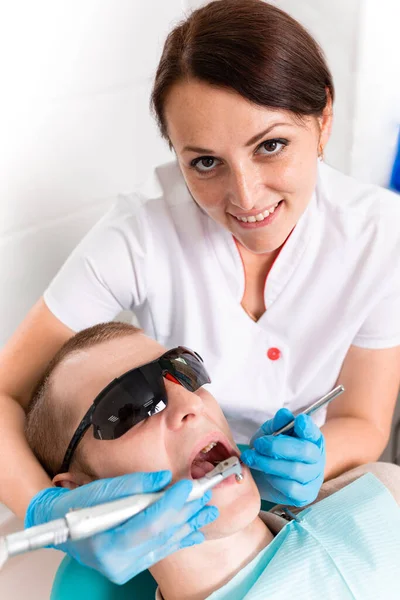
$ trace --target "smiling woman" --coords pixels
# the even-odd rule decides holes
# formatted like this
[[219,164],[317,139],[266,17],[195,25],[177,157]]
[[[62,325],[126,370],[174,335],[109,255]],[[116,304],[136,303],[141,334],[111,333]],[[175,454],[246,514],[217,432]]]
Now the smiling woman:
[[[3,421],[10,423],[0,440],[7,440],[7,458],[1,483],[2,499],[22,515],[26,508],[32,524],[47,520],[56,501],[43,502],[43,489],[51,482],[33,457],[22,434],[20,411],[28,405],[30,393],[56,351],[74,332],[112,319],[123,309],[134,311],[144,331],[166,348],[189,347],[198,350],[210,370],[210,389],[224,411],[236,443],[248,444],[253,435],[261,440],[241,458],[251,466],[265,501],[301,506],[313,502],[323,481],[360,464],[378,459],[387,442],[400,378],[400,263],[392,258],[400,256],[400,205],[394,193],[360,183],[323,163],[323,151],[331,131],[334,85],[320,47],[304,28],[284,12],[262,0],[215,0],[190,14],[168,34],[155,77],[151,103],[161,134],[175,154],[173,162],[157,167],[149,184],[121,198],[80,243],[4,350],[1,368]],[[272,444],[270,434],[293,418],[293,414],[329,392],[339,382],[347,391],[306,426],[299,421],[290,436],[278,436]],[[177,448],[175,470],[181,478],[187,476],[195,456],[211,442],[225,442],[209,430],[201,438],[189,465]],[[123,472],[119,457],[92,454],[99,478]],[[101,390],[89,387],[106,373],[93,361],[88,363],[86,386],[92,390],[85,410]],[[197,411],[207,392],[203,389],[190,395],[193,411]],[[141,447],[141,468],[152,468]],[[100,565],[93,548],[86,563]],[[131,430],[120,437],[121,448],[130,441]],[[164,383],[178,393],[176,382],[168,377]],[[82,443],[89,446],[99,440],[86,437]],[[127,353],[125,366],[128,371],[132,356]],[[136,426],[146,430],[147,417]],[[160,354],[141,357],[152,362]],[[158,448],[159,431],[151,442]],[[208,455],[213,460],[218,444]]]
[[[277,108],[262,108],[230,90],[210,85],[196,79],[177,83],[170,91],[166,101],[165,114],[169,137],[174,147],[183,176],[195,202],[216,222],[232,233],[242,247],[270,262],[274,258],[308,205],[315,185],[317,166],[316,157],[318,146],[326,141],[330,126],[331,114],[331,100],[320,117],[304,115],[300,118],[293,113]],[[214,141],[213,155],[191,158],[202,149],[189,150],[185,142],[196,137],[201,142]],[[263,133],[253,136],[254,140],[247,141],[248,131],[261,131],[267,122],[271,124],[267,129],[274,138],[267,138],[260,143],[258,139],[269,134]],[[205,120],[203,114],[205,105],[212,107]]]
[[[247,251],[265,255],[261,261],[268,268],[309,202],[316,180],[316,153],[321,152],[329,137],[334,89],[331,75],[320,50],[313,38],[290,17],[270,6],[266,10],[260,1],[234,2],[227,6],[223,1],[210,4],[207,14],[198,14],[171,33],[167,39],[156,76],[151,102],[161,132],[175,152],[183,175],[194,200],[214,220],[229,230]],[[218,22],[229,19],[229,28],[219,28]],[[280,219],[273,211],[279,206]],[[252,36],[246,29],[252,25]]]

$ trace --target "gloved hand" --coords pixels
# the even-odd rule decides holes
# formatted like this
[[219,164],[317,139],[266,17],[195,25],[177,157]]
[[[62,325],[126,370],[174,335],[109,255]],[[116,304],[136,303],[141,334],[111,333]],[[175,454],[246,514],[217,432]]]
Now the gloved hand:
[[308,415],[298,415],[295,419],[294,428],[292,435],[282,434],[274,436],[270,435],[294,419],[294,415],[287,408],[282,408],[276,414],[274,418],[265,422],[253,437],[250,443],[251,449],[246,449],[241,456],[241,460],[250,467],[262,499],[278,504],[300,507],[304,506],[314,501],[323,482],[326,458],[324,436]]
[[[200,543],[205,539],[204,534],[197,530],[218,518],[218,509],[214,506],[204,506],[211,499],[211,491],[205,493],[201,499],[184,504],[193,486],[191,480],[181,480],[170,487],[162,498],[124,523],[111,530],[75,542],[69,541],[57,547],[67,553],[80,563],[95,569],[115,583],[122,584],[167,556],[180,549]],[[171,480],[171,471],[161,471],[148,473],[134,473],[114,478],[98,480],[73,490],[55,487],[43,490],[32,499],[28,508],[25,519],[25,527],[41,524],[62,517],[71,509],[87,507],[136,494],[161,491]]]

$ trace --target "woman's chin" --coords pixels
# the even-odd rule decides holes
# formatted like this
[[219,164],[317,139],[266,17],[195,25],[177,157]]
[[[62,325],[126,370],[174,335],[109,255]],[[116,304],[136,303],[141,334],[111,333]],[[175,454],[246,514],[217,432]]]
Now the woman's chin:
[[255,233],[251,235],[248,234],[239,236],[234,233],[233,234],[237,242],[253,254],[267,254],[274,255],[274,253],[278,252],[281,247],[285,242],[291,231],[292,230],[283,230],[267,236]]

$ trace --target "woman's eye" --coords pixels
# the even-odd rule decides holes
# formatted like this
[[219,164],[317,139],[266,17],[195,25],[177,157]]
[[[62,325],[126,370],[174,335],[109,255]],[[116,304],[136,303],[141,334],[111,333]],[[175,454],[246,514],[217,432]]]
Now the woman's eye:
[[213,163],[215,163],[215,159],[212,157],[201,157],[196,159],[191,162],[191,166],[195,168],[198,171],[202,173],[206,173],[211,171],[215,166]]
[[286,145],[287,147],[287,140],[272,139],[274,140],[269,140],[264,142],[259,146],[258,150],[264,149],[266,152],[261,154],[267,155],[271,155],[278,154]]
[[[289,141],[285,139],[273,139],[262,142],[257,148],[256,152],[265,156],[271,156],[278,155],[289,143]],[[214,171],[219,160],[211,156],[205,156],[194,159],[190,164],[190,167],[194,169],[199,173],[204,174],[210,173]],[[259,152],[262,148],[266,152]]]

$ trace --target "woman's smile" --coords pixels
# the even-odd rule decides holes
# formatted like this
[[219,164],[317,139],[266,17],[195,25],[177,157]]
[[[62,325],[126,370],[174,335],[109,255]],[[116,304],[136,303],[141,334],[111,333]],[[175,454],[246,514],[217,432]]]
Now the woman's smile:
[[240,215],[233,215],[230,213],[228,213],[233,221],[235,226],[245,229],[250,229],[259,228],[267,226],[276,221],[277,218],[281,211],[281,207],[284,201],[280,199],[280,201],[264,211],[254,214],[248,213],[242,216]]
[[[181,170],[193,199],[213,220],[232,233],[237,240],[255,254],[268,253],[279,248],[293,229],[309,203],[316,185],[317,169],[317,150],[320,133],[319,123],[316,117],[303,117],[301,121],[297,119],[288,111],[261,107],[250,103],[239,94],[222,89],[217,89],[201,81],[179,82],[170,90],[166,102],[166,114],[170,139],[174,147]],[[205,174],[197,172],[203,161],[212,162],[212,169]],[[206,151],[207,155],[196,158],[192,156]],[[204,107],[209,107],[206,121],[204,117]],[[259,138],[272,137],[260,143]]]

